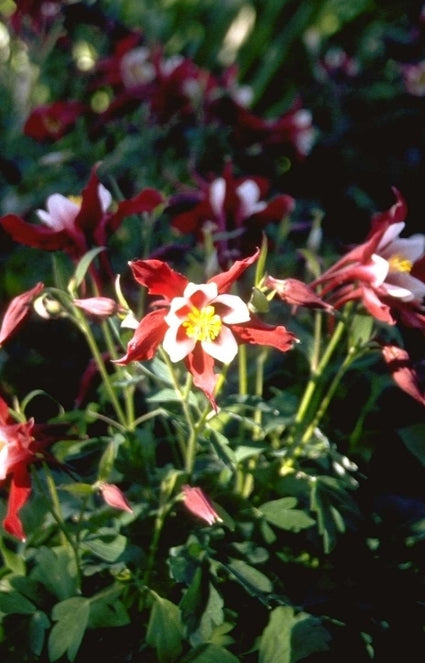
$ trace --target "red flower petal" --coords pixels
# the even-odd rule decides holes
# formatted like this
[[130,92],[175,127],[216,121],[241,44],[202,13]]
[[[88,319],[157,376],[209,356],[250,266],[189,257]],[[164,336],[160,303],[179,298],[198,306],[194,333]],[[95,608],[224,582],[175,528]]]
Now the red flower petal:
[[18,514],[20,510],[28,500],[31,492],[31,485],[30,476],[25,466],[21,466],[14,471],[11,483],[6,516],[3,521],[3,526],[5,530],[22,541],[25,541],[25,535],[21,521]]
[[24,245],[49,251],[64,250],[73,245],[73,243],[68,233],[62,230],[58,232],[38,225],[26,222],[15,214],[8,214],[0,219],[0,224],[8,235],[15,241]]
[[271,346],[283,352],[289,351],[297,340],[294,334],[290,332],[283,326],[274,326],[264,323],[259,319],[253,316],[249,322],[242,325],[230,325],[232,330],[239,343],[244,343]]
[[9,304],[4,316],[0,329],[0,345],[7,341],[19,325],[30,312],[30,306],[35,297],[37,297],[44,288],[44,284],[40,282],[31,289],[13,298]]
[[217,411],[217,405],[214,397],[214,393],[218,377],[214,372],[214,359],[203,351],[201,345],[197,344],[193,352],[188,355],[184,360],[187,368],[193,376],[194,384],[205,393],[215,411]]
[[187,509],[205,521],[210,525],[212,525],[216,522],[222,522],[222,520],[215,510],[206,496],[200,488],[186,485],[182,487],[184,497],[184,503]]
[[148,288],[149,294],[156,295],[160,295],[169,300],[177,296],[181,296],[188,282],[186,277],[170,268],[167,263],[156,259],[138,260],[130,262],[130,266],[134,277],[138,283]]
[[391,372],[393,379],[400,388],[423,405],[425,405],[425,396],[421,391],[417,375],[411,364],[410,358],[406,350],[393,345],[384,345],[382,348],[382,355],[387,365]]
[[241,260],[235,261],[229,270],[213,276],[208,282],[213,282],[217,284],[219,294],[220,293],[224,293],[228,291],[236,280],[237,280],[246,269],[256,261],[259,255],[260,251],[258,248],[257,251],[251,256]]
[[148,360],[152,358],[158,346],[162,341],[168,326],[164,321],[166,309],[158,309],[147,314],[140,322],[132,338],[128,343],[126,355],[115,362],[118,364],[126,364],[132,361],[139,361]]

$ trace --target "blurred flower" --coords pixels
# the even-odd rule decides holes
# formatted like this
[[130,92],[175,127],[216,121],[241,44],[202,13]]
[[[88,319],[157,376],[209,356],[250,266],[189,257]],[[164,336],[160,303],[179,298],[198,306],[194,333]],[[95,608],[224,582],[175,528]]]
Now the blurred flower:
[[78,101],[56,101],[50,104],[38,106],[32,111],[26,120],[23,128],[24,134],[38,141],[50,140],[55,141],[61,138],[74,127],[76,121],[83,113],[87,111],[87,107],[82,103]]
[[46,204],[47,210],[36,210],[41,224],[29,223],[14,214],[8,214],[0,218],[0,225],[15,241],[25,245],[49,251],[64,250],[75,262],[83,257],[90,248],[106,246],[109,238],[118,228],[124,217],[145,212],[150,212],[162,202],[162,195],[154,189],[148,188],[143,190],[133,198],[119,202],[115,211],[109,211],[112,201],[111,193],[99,182],[95,167],[91,173],[89,180],[80,197],[66,197],[58,193],[50,195]]
[[420,97],[425,96],[425,59],[416,63],[404,64],[400,65],[402,75],[405,87],[408,93]]
[[169,201],[168,211],[171,217],[171,224],[183,234],[194,233],[198,239],[202,240],[206,233],[211,233],[220,266],[224,269],[236,259],[250,255],[261,241],[261,234],[265,225],[271,222],[278,223],[293,211],[295,203],[292,197],[282,194],[267,202],[263,200],[270,186],[265,178],[257,177],[233,177],[232,168],[228,165],[221,176],[208,183],[202,182],[199,190],[174,196]]
[[184,485],[182,488],[184,499],[184,503],[187,509],[194,514],[211,525],[217,522],[223,522],[221,518],[213,507],[211,503],[204,493],[201,488]]
[[320,288],[320,297],[329,296],[329,300],[335,308],[339,308],[350,300],[361,300],[366,309],[376,318],[390,324],[395,324],[395,314],[407,325],[425,328],[423,301],[425,294],[425,234],[416,234],[408,238],[399,237],[405,226],[406,206],[400,194],[396,191],[397,202],[387,211],[374,216],[371,231],[365,242],[351,250],[310,285]]
[[309,154],[313,146],[316,132],[313,125],[311,112],[298,104],[278,118],[271,118],[263,119],[247,109],[235,99],[224,95],[212,102],[209,112],[229,128],[231,132],[230,137],[236,148],[256,145],[260,151],[267,151],[272,148],[276,150],[283,147],[288,147],[293,151],[296,158],[302,159]]
[[107,483],[101,482],[98,487],[101,493],[103,498],[108,505],[114,508],[132,513],[134,512],[127,499],[120,489],[114,484]]
[[272,346],[283,352],[291,348],[295,340],[295,336],[284,327],[267,325],[250,314],[246,305],[238,296],[227,294],[231,287],[244,271],[258,259],[259,250],[253,256],[237,262],[227,271],[212,277],[204,284],[199,285],[189,282],[186,277],[173,270],[164,262],[157,260],[138,260],[130,263],[135,280],[148,289],[149,294],[162,296],[161,300],[155,303],[156,308],[142,319],[127,347],[126,355],[117,361],[121,364],[151,359],[161,342],[173,362],[184,359],[187,368],[194,378],[194,384],[203,391],[216,410],[214,391],[218,377],[214,372],[214,363],[216,359],[226,364],[231,362],[237,352],[237,344],[246,343]]
[[28,316],[31,310],[31,305],[34,300],[42,291],[44,287],[43,283],[39,282],[31,289],[13,298],[10,302],[3,317],[3,318],[0,328],[0,346],[4,344],[13,334],[17,329],[22,321]]

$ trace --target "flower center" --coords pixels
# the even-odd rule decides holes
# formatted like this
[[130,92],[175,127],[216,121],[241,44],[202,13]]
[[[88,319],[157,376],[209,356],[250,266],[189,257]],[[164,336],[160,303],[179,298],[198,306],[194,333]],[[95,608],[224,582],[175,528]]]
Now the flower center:
[[194,338],[198,341],[213,341],[218,335],[222,326],[222,322],[220,316],[215,313],[215,309],[211,304],[201,309],[192,308],[182,326],[186,329],[187,337]]
[[410,272],[412,268],[412,262],[398,254],[394,254],[389,260],[390,271],[403,272]]
[[66,197],[73,203],[79,207],[81,207],[82,201],[82,196],[76,195],[70,195]]

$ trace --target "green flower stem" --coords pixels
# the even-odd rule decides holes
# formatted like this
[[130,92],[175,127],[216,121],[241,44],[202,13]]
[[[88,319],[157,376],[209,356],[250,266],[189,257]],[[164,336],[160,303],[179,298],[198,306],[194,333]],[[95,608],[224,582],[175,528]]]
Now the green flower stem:
[[185,457],[184,460],[186,472],[190,475],[192,473],[196,451],[196,445],[198,434],[198,428],[195,423],[189,403],[189,399],[193,382],[192,376],[188,372],[184,390],[180,386],[175,371],[174,366],[166,352],[165,352],[161,346],[160,351],[162,359],[167,365],[174,388],[180,400],[183,411],[189,430],[189,435],[184,453]]
[[295,444],[300,437],[300,430],[304,424],[309,425],[306,419],[314,397],[318,392],[321,380],[332,356],[338,346],[346,327],[346,323],[345,319],[341,319],[337,324],[335,329],[323,355],[317,366],[316,370],[313,370],[310,378],[308,382],[294,419],[294,425],[292,433],[288,441],[289,445]]
[[[80,557],[77,543],[73,539],[67,527],[63,518],[61,507],[57,491],[56,485],[49,468],[45,462],[43,462],[43,467],[51,505],[50,511],[59,528],[59,534],[62,546],[69,548],[75,559],[78,578],[78,585],[81,586],[81,580]],[[33,475],[40,491],[44,492],[43,488],[36,472],[34,472]]]
[[238,354],[239,383],[239,396],[246,396],[248,393],[248,385],[247,362],[247,350],[246,345],[239,345]]
[[339,385],[343,377],[354,359],[352,353],[350,352],[338,369],[319,406],[313,419],[306,429],[301,439],[301,444],[307,443],[316,428],[317,428],[334,396]]
[[129,423],[120,403],[111,381],[101,354],[91,329],[82,313],[78,309],[74,307],[74,316],[79,327],[85,337],[97,366],[103,382],[119,422],[124,428],[131,429],[131,422]]

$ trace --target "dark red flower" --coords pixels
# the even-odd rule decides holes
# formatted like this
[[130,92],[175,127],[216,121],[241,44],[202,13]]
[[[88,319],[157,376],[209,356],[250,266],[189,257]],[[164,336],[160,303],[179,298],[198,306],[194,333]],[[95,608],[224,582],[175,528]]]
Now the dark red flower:
[[295,206],[295,201],[291,196],[283,194],[276,196],[269,201],[264,200],[269,187],[267,180],[258,176],[233,178],[232,169],[229,164],[221,176],[208,183],[201,182],[200,189],[171,198],[168,210],[172,226],[184,234],[193,233],[201,242],[208,232],[212,237],[221,269],[227,268],[234,260],[251,254],[261,241],[261,235],[264,228],[270,222],[278,223],[292,212]]
[[33,109],[26,120],[23,128],[24,134],[40,142],[46,140],[56,141],[62,137],[73,128],[77,119],[85,113],[89,109],[86,105],[78,101],[56,101],[50,104],[43,105]]
[[100,181],[94,168],[87,184],[80,197],[67,197],[57,193],[50,196],[47,200],[47,210],[36,210],[41,224],[29,223],[15,214],[8,214],[0,218],[0,223],[4,230],[16,241],[25,245],[49,251],[64,250],[73,260],[78,261],[90,248],[107,246],[109,236],[117,230],[124,217],[134,214],[150,212],[162,202],[162,194],[151,188],[144,189],[133,198],[119,202],[115,210],[111,211],[112,196]]

